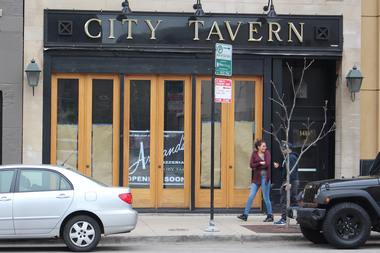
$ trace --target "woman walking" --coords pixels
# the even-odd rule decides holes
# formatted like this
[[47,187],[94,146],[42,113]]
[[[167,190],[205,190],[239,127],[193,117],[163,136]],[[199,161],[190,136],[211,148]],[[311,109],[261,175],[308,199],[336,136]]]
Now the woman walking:
[[271,175],[270,171],[271,157],[270,153],[267,149],[265,141],[261,139],[257,138],[254,142],[254,146],[255,150],[251,155],[250,166],[254,172],[251,189],[246,206],[244,213],[236,217],[238,218],[247,221],[248,216],[254,199],[259,188],[262,187],[262,192],[264,200],[266,204],[268,214],[266,219],[263,220],[263,222],[274,222],[273,216],[272,207],[270,200],[270,190],[271,180],[270,175]]

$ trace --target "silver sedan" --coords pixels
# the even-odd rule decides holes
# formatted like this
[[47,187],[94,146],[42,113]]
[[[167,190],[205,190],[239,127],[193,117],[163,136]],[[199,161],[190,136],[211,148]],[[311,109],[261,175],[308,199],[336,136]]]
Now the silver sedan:
[[95,248],[100,240],[101,234],[128,233],[136,227],[138,213],[132,209],[132,197],[130,188],[124,187],[108,187],[76,171],[59,166],[45,165],[10,165],[8,166],[0,166],[0,239],[47,238],[57,237],[62,238],[68,247],[74,251],[89,251]]

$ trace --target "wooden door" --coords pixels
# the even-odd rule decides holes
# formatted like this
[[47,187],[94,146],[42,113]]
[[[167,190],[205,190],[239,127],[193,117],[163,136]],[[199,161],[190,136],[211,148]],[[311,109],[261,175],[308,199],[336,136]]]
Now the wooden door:
[[[257,137],[261,137],[262,125],[262,78],[253,76],[239,76],[231,78],[233,82],[232,103],[215,103],[214,126],[215,126],[214,147],[214,206],[220,208],[245,207],[251,187],[252,172],[249,166],[250,157],[253,150],[253,140]],[[196,207],[210,207],[211,168],[210,166],[211,146],[211,88],[211,77],[207,76],[197,76],[197,100],[196,113],[197,117],[196,130],[196,174],[195,203]],[[253,203],[253,207],[261,207],[261,191],[259,191]]]
[[125,79],[125,112],[124,130],[126,134],[124,141],[125,152],[124,157],[125,170],[124,185],[131,187],[134,197],[134,207],[158,208],[171,207],[190,207],[190,169],[191,93],[190,76],[141,75],[127,75]]
[[51,163],[61,165],[75,169],[99,181],[111,186],[119,186],[119,124],[120,98],[119,75],[103,74],[52,74],[52,83],[51,126]]

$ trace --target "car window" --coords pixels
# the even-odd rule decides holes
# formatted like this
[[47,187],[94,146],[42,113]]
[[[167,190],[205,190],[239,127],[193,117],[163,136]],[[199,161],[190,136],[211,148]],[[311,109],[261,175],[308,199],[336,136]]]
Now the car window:
[[0,171],[0,193],[9,193],[11,189],[11,185],[14,173],[14,171],[12,170],[10,171]]
[[69,190],[73,188],[71,186],[65,178],[61,177],[60,191],[61,190]]
[[68,190],[72,188],[68,181],[59,174],[51,171],[45,170],[21,170],[19,188],[19,192],[36,191],[47,191],[64,190]]

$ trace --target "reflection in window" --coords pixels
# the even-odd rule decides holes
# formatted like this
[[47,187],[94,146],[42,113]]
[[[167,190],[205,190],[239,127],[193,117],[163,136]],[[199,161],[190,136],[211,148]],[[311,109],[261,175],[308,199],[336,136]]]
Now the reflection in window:
[[63,178],[58,174],[54,172],[45,170],[22,170],[20,177],[19,187],[18,191],[21,192],[46,191],[67,190],[71,189],[70,184]]
[[130,80],[130,96],[129,100],[130,110],[130,130],[136,130],[140,131],[142,130],[147,131],[145,130],[150,130],[150,109],[151,85],[150,80]]
[[60,188],[60,190],[69,190],[71,189],[71,185],[69,183],[65,178],[61,177]]
[[113,80],[94,79],[93,82],[92,106],[92,124],[113,124]]
[[178,189],[184,189],[184,81],[165,81],[164,102],[164,169],[163,188]]
[[74,169],[78,170],[78,103],[79,97],[78,95],[79,79],[58,79],[57,94],[57,145],[56,149],[57,155],[57,159],[56,164],[60,165],[65,163],[65,166]]
[[14,173],[14,171],[12,170],[10,171],[0,171],[0,193],[9,193]]
[[255,81],[234,81],[235,95],[235,111],[234,134],[234,189],[247,189],[251,188],[252,178],[252,170],[250,167],[250,159],[253,149],[253,141],[255,137]]
[[298,94],[297,92],[297,98],[307,98],[307,86],[308,86],[306,82],[303,81],[301,86],[300,89],[299,86],[300,84],[298,81],[295,85],[295,90],[297,91],[298,89],[299,88]]
[[130,96],[129,101],[130,111],[129,154],[129,186],[132,188],[150,188],[150,118],[151,84],[150,80],[130,80]]
[[[211,119],[212,93],[211,81],[202,81],[201,84],[201,166],[201,178],[200,180],[201,188],[207,188],[211,187]],[[214,188],[220,188],[221,184],[221,103],[215,103],[214,126],[215,131],[214,132]]]
[[113,175],[112,171],[113,165],[113,113],[114,109],[113,106],[114,102],[113,93],[113,87],[114,85],[113,80],[101,79],[93,79],[92,82],[92,149],[92,156],[91,177],[111,187],[113,180]]
[[58,79],[58,83],[57,106],[57,124],[69,124],[73,125],[78,124],[78,85],[79,79]]

